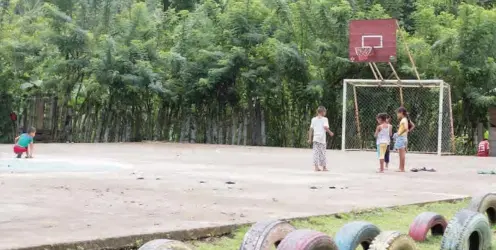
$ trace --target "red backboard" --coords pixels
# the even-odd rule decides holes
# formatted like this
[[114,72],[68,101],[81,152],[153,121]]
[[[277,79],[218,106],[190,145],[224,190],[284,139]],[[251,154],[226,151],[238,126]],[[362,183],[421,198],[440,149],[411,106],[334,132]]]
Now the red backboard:
[[378,20],[351,20],[349,26],[349,57],[351,61],[358,62],[389,62],[396,58],[396,38],[397,24],[395,19],[380,19]]

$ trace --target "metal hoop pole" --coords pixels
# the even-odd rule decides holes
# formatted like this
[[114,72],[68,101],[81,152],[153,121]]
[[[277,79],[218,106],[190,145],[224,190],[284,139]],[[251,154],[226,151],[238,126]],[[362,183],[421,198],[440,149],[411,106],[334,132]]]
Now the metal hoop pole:
[[400,94],[400,106],[404,106],[403,90],[401,84],[400,79],[395,69],[394,68],[394,67],[391,62],[388,62],[389,65],[394,75],[398,81],[399,90]]
[[393,73],[396,78],[396,79],[400,81],[400,80],[399,76],[394,68],[394,67],[391,62],[388,62],[389,65]]
[[368,64],[372,71],[375,78],[375,79],[379,80],[378,76],[377,75],[373,66],[372,67],[372,63],[369,62]]
[[408,55],[413,68],[415,73],[418,80],[420,80],[420,76],[416,67],[415,62],[409,48],[408,44],[404,35],[402,34],[401,29],[401,28],[398,21],[396,21],[397,29],[398,27],[399,32],[404,44],[405,49]]
[[372,64],[376,70],[378,75],[381,81],[382,79],[383,81],[383,77],[382,74],[381,74],[379,69],[375,62],[372,63]]
[[403,89],[400,84],[399,88],[400,94],[400,106],[403,107],[404,107],[404,102]]

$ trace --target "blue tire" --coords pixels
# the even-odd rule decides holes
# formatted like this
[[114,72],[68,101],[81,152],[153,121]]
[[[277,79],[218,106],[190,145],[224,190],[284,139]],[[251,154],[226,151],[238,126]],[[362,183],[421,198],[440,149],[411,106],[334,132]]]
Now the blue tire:
[[352,222],[345,225],[338,231],[334,239],[336,244],[340,250],[354,250],[358,248],[356,247],[362,246],[363,249],[368,249],[370,245],[374,238],[380,234],[380,229],[376,226],[370,223],[361,221],[355,221],[357,222]]

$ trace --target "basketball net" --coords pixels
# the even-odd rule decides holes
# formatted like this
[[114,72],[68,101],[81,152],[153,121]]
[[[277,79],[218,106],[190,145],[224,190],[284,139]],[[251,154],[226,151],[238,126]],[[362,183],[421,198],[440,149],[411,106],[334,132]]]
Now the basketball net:
[[366,47],[357,47],[356,46],[355,51],[358,58],[358,61],[363,61],[368,59],[368,58],[372,53],[373,48],[368,46],[364,46]]

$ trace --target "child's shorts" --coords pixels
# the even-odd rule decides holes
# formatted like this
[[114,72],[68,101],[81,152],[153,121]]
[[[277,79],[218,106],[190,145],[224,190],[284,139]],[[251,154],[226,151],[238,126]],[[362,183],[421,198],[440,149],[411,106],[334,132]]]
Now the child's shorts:
[[26,147],[22,147],[18,145],[15,145],[13,149],[13,150],[15,154],[19,154],[23,153],[28,152],[28,148]]
[[407,146],[408,141],[406,136],[397,136],[396,140],[395,141],[395,148],[396,150],[401,149],[405,149]]
[[383,143],[385,144],[377,144],[377,148],[378,158],[382,160],[383,159],[385,159],[385,157],[387,150],[388,144]]

